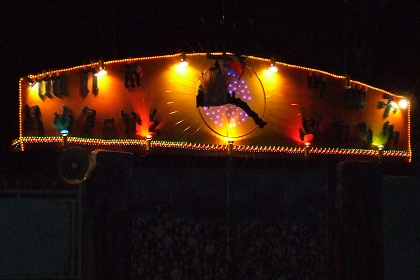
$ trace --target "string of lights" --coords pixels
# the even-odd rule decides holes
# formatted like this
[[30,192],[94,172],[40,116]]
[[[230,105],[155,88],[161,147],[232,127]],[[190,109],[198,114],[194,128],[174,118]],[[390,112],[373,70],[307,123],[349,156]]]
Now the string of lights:
[[[147,140],[139,139],[95,139],[76,137],[67,137],[68,144],[97,147],[127,146],[136,147],[146,147]],[[201,151],[220,152],[227,152],[229,149],[229,145],[207,144],[182,142],[162,141],[153,140],[151,144],[152,148]],[[305,147],[264,146],[233,145],[232,152],[237,153],[268,153],[301,154],[305,154]],[[330,155],[343,155],[366,156],[378,156],[378,149],[358,149],[336,148],[312,147],[308,150],[310,154]],[[62,137],[49,137],[25,136],[14,141],[12,145],[20,145],[24,147],[25,144],[58,144],[62,142]],[[410,152],[399,150],[384,150],[382,156],[410,158],[411,156]]]

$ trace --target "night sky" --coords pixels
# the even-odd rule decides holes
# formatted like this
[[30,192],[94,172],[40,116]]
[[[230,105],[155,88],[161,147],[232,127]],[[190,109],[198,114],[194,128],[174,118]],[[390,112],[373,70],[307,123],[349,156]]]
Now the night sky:
[[[0,134],[2,153],[9,148],[11,140],[18,138],[18,82],[20,77],[30,74],[39,74],[45,71],[60,69],[97,61],[170,54],[176,53],[181,49],[187,52],[209,52],[224,51],[267,58],[275,56],[278,61],[322,70],[341,75],[348,73],[352,79],[396,93],[411,97],[420,97],[420,8],[417,1],[325,1],[298,1],[294,0],[280,1],[211,1],[207,0],[185,1],[181,5],[175,1],[113,1],[71,1],[5,1],[0,8],[1,93]],[[418,113],[413,116],[415,124],[419,120]],[[413,100],[413,109],[416,110],[417,102]]]

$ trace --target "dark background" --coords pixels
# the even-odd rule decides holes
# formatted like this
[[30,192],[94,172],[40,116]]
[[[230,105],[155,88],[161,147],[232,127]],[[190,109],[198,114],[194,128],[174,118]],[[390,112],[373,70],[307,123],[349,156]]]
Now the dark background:
[[20,77],[30,74],[39,74],[46,71],[71,67],[104,59],[108,60],[170,54],[176,53],[181,49],[187,52],[207,52],[224,51],[268,58],[275,56],[278,61],[322,70],[341,75],[348,73],[355,80],[409,97],[412,101],[413,115],[412,121],[414,142],[419,138],[417,100],[420,95],[419,71],[420,61],[419,49],[420,45],[420,11],[417,1],[328,1],[228,1],[199,1],[134,1],[5,1],[0,8],[1,105],[0,116],[1,123],[0,130],[2,154],[9,150],[10,142],[18,136],[18,82]]
[[[210,1],[151,1],[33,1],[5,0],[0,6],[0,167],[6,166],[13,154],[9,152],[10,142],[18,136],[18,81],[22,76],[94,62],[100,59],[108,60],[178,53],[181,48],[187,52],[207,52],[224,51],[269,58],[275,56],[278,61],[322,70],[341,75],[348,73],[354,79],[412,99],[413,116],[413,140],[418,142],[420,129],[418,102],[420,95],[419,71],[420,67],[420,13],[418,1],[354,1],[350,0],[274,1]],[[384,228],[386,273],[399,280],[405,272],[415,272],[418,224],[417,181],[408,184],[391,177],[389,187],[384,193]],[[214,201],[220,202],[227,180],[224,176],[215,181],[211,175],[227,174],[224,166],[216,165],[209,171],[207,165],[187,168],[177,162],[163,167],[159,163],[136,170],[136,183],[148,178],[144,186],[155,191],[157,197],[164,200],[172,183],[181,187],[203,187],[196,182],[210,182],[205,186],[210,190],[215,185],[219,186],[219,192],[211,193]],[[317,181],[308,183],[300,173],[302,165],[292,166],[295,173],[289,171],[287,163],[275,161],[287,167],[280,173],[270,165],[254,164],[244,178],[233,177],[238,195],[244,193],[240,198],[252,197],[256,208],[266,209],[262,214],[273,213],[274,205],[283,198],[282,193],[266,192],[257,198],[259,183],[270,190],[286,177],[285,189],[299,190],[294,186],[328,186]],[[42,158],[30,157],[29,151],[20,157],[19,166],[5,169],[8,173],[2,184],[14,189],[10,182],[25,180],[36,185],[55,178],[49,170],[40,170],[46,165]],[[313,205],[295,195],[296,205],[302,207],[302,212],[287,211],[291,218],[311,216],[299,214]],[[179,196],[187,193],[192,195],[179,201],[192,203],[201,192],[187,189],[183,192],[172,192]],[[318,168],[308,168],[308,172],[315,172],[314,178],[327,178],[316,173],[324,164],[311,163]],[[23,157],[32,159],[31,164],[17,175],[12,173],[28,162]],[[315,202],[323,201],[305,190],[301,191]],[[122,185],[108,179],[108,186]],[[128,176],[111,176],[114,181]],[[209,175],[210,180],[203,180],[202,175]],[[35,173],[42,179],[33,180]],[[34,173],[22,175],[29,169]],[[287,201],[293,201],[290,192]],[[314,192],[324,189],[313,187]],[[315,232],[310,227],[309,236]],[[260,173],[266,174],[263,181]],[[55,167],[53,159],[49,164]],[[189,178],[188,185],[183,178]],[[202,202],[209,197],[202,196]],[[194,212],[187,208],[187,214]]]

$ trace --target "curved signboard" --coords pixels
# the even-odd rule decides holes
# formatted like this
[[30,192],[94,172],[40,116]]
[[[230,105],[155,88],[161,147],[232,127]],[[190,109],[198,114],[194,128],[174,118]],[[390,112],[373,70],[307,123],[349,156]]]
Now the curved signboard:
[[187,153],[239,156],[262,156],[275,157],[281,155],[302,156],[328,154],[346,156],[381,156],[409,161],[411,157],[410,136],[410,102],[403,97],[344,77],[313,69],[276,62],[268,59],[230,54],[182,54],[128,59],[94,63],[25,77],[20,80],[20,137],[12,143],[18,149],[53,149],[62,145],[79,145],[89,149],[105,148],[138,152]]

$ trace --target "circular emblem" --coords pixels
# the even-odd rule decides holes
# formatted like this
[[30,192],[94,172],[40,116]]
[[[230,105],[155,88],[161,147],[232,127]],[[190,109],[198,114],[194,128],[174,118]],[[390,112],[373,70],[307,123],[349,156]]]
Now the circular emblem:
[[215,63],[203,72],[198,84],[197,103],[197,107],[201,117],[205,123],[214,133],[227,138],[240,138],[249,134],[257,128],[263,128],[267,123],[263,120],[266,101],[264,89],[258,76],[253,69],[248,66],[243,62],[231,57],[222,61],[216,60]]

